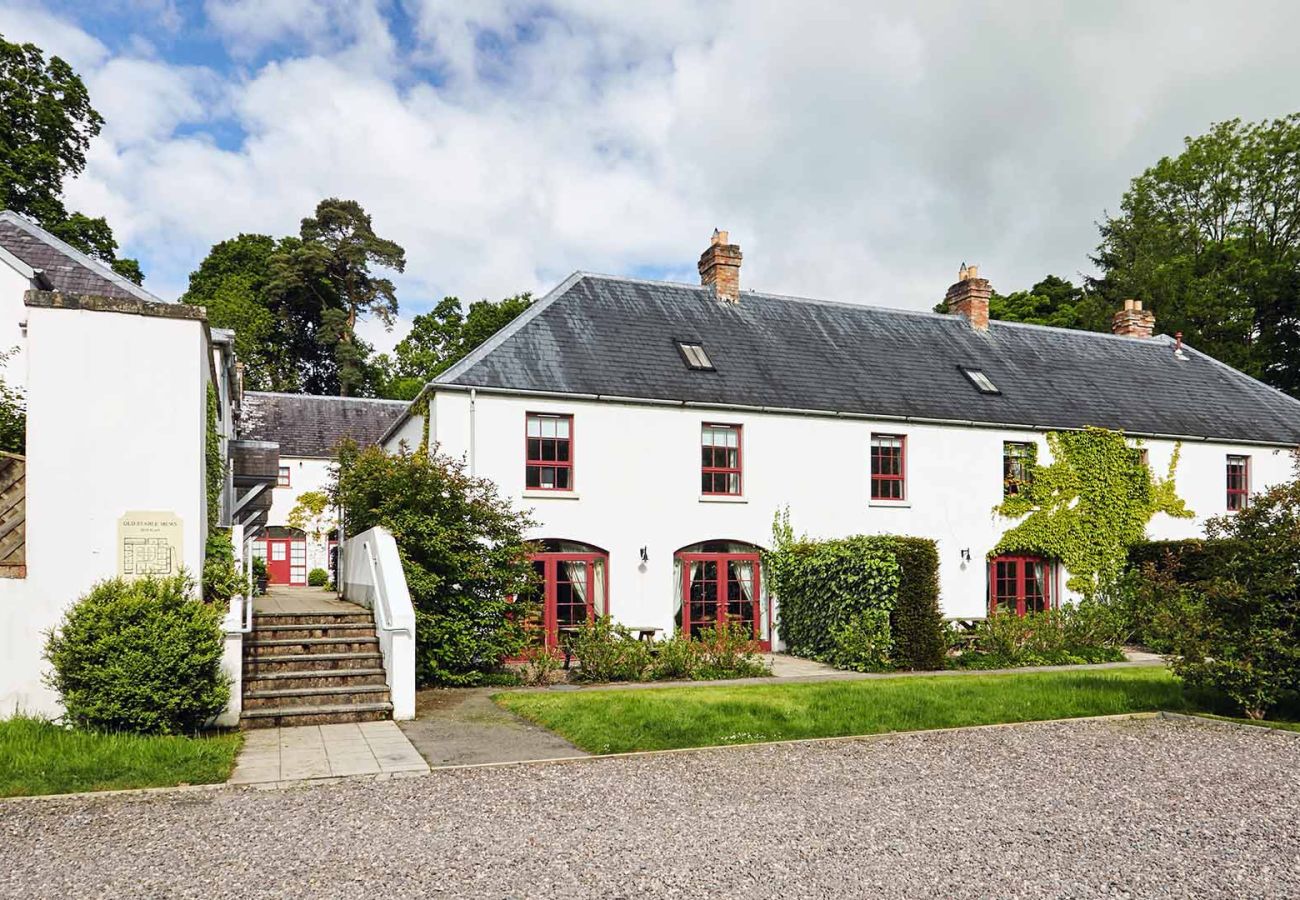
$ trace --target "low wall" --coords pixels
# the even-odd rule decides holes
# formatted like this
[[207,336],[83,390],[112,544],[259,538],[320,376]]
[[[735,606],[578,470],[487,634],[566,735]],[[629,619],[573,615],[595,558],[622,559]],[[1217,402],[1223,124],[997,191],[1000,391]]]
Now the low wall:
[[376,626],[396,719],[412,719],[415,714],[415,615],[394,537],[383,528],[373,528],[345,541],[340,548],[340,591],[345,599],[375,611]]

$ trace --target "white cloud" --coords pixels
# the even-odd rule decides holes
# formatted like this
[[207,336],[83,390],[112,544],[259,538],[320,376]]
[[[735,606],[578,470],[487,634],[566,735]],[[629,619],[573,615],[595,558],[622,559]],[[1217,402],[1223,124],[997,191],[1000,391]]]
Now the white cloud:
[[[961,261],[977,262],[1002,290],[1024,287],[1051,271],[1068,277],[1085,268],[1103,210],[1116,207],[1129,178],[1217,119],[1274,117],[1296,109],[1300,62],[1291,46],[1300,8],[1261,2],[1241,10],[1210,2],[1096,6],[1034,2],[992,5],[806,3],[673,1],[632,7],[580,0],[558,2],[403,0],[415,38],[395,41],[378,2],[208,0],[206,15],[242,68],[225,76],[136,56],[117,56],[67,22],[29,8],[0,11],[0,27],[73,52],[110,124],[71,195],[82,208],[103,213],[150,266],[150,287],[174,294],[211,243],[244,231],[289,234],[322,196],[357,198],[372,215],[378,230],[405,245],[409,262],[398,291],[408,316],[448,293],[470,300],[546,288],[575,268],[623,273],[648,268],[693,277],[694,262],[714,226],[728,228],[745,250],[745,286],[924,309],[939,299]],[[241,146],[226,149],[188,129],[228,117],[248,135]]]

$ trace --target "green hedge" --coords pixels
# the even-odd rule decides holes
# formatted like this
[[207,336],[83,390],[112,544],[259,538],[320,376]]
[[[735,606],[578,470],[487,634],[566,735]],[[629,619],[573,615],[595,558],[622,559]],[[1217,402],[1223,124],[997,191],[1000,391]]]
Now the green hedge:
[[[791,654],[832,661],[845,667],[846,641],[858,647],[887,644],[890,664],[899,668],[942,669],[946,652],[945,625],[938,605],[938,553],[933,540],[912,537],[860,536],[819,541],[778,539],[778,548],[764,555],[770,585],[779,602],[779,630]],[[873,611],[887,611],[888,620],[874,615]],[[872,634],[862,632],[873,621]]]
[[947,650],[946,625],[939,607],[938,552],[934,540],[912,537],[891,537],[892,549],[899,566],[900,576],[897,600],[891,614],[891,629],[894,641],[894,663],[900,667],[922,670],[944,669]]
[[1179,583],[1188,584],[1208,580],[1229,569],[1246,549],[1242,541],[1230,538],[1206,539],[1197,539],[1145,541],[1135,544],[1129,550],[1128,559],[1131,567],[1140,572],[1149,562],[1159,571],[1171,573]]

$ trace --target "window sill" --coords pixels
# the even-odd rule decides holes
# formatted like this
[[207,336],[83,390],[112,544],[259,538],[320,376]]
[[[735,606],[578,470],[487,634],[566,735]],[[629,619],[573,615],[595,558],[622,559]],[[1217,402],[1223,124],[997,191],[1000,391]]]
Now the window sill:
[[699,498],[699,502],[704,503],[719,503],[744,504],[749,501],[746,497],[739,495],[706,495],[702,494]]
[[569,500],[576,500],[580,499],[580,495],[576,491],[554,490],[524,490],[522,496],[526,499]]
[[913,505],[910,500],[886,500],[876,499],[869,501],[869,507],[894,508],[909,508]]

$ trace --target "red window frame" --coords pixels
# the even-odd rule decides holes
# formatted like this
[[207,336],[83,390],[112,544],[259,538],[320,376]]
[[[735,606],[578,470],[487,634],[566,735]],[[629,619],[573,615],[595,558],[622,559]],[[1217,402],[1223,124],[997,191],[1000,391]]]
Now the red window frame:
[[[701,494],[711,496],[741,496],[743,492],[743,447],[744,441],[743,428],[740,424],[712,423],[705,422],[701,428]],[[730,465],[730,447],[704,443],[706,433],[711,429],[725,429],[735,433],[736,437],[735,458],[734,465]],[[723,486],[723,491],[715,488],[720,482]],[[733,475],[735,490],[730,489]],[[720,451],[722,464],[718,465]]]
[[586,564],[587,585],[587,622],[595,621],[597,604],[593,602],[596,582],[595,568],[598,562],[604,565],[603,587],[600,605],[605,615],[609,615],[609,558],[607,553],[588,553],[553,551],[545,551],[532,554],[531,561],[542,564],[542,583],[540,587],[541,624],[544,646],[549,647],[560,647],[559,618],[559,565],[569,562],[581,562]]
[[[870,449],[870,499],[875,500],[899,502],[907,499],[906,478],[907,436],[899,434],[872,433]],[[892,461],[895,449],[897,453],[897,465],[886,465],[886,461]],[[885,441],[896,441],[897,445],[878,443]],[[897,468],[897,471],[885,471]]]
[[[716,553],[699,552],[676,554],[682,563],[682,582],[681,586],[682,612],[681,634],[691,635],[694,626],[707,627],[716,627],[729,620],[728,580],[729,562],[746,562],[751,564],[752,580],[752,619],[755,639],[763,651],[770,651],[771,645],[768,636],[770,623],[764,620],[761,596],[761,562],[759,553]],[[691,615],[691,563],[698,563],[702,566],[711,562],[718,565],[713,580],[716,593],[716,614],[713,620],[693,621]]]
[[[1023,616],[1028,611],[1040,611],[1055,608],[1056,600],[1054,585],[1055,571],[1051,562],[1038,556],[1004,555],[990,559],[988,567],[988,609],[990,616],[997,611],[1000,604],[1012,606],[1016,615]],[[1028,590],[1034,582],[1032,574],[1035,565],[1043,566],[1043,593],[1040,602],[1034,602],[1030,609],[1030,602],[1039,600],[1036,593]]]
[[1226,458],[1225,468],[1226,486],[1226,507],[1228,511],[1234,512],[1245,509],[1249,504],[1250,476],[1250,456],[1228,454]]
[[279,466],[277,476],[277,487],[287,487],[291,486],[291,466]]
[[[574,416],[569,414],[534,412],[525,412],[525,489],[531,491],[573,492],[574,488],[574,457],[575,443]],[[568,437],[550,436],[544,435],[545,428],[541,423],[547,421],[562,421],[567,424]],[[553,459],[545,459],[546,441],[554,442]],[[539,421],[538,435],[530,435],[529,426],[534,419]],[[547,469],[551,470],[551,486],[545,486],[543,475]],[[533,469],[537,471],[536,484],[529,484]],[[567,458],[560,460],[561,450]],[[558,486],[562,479],[566,486]]]

